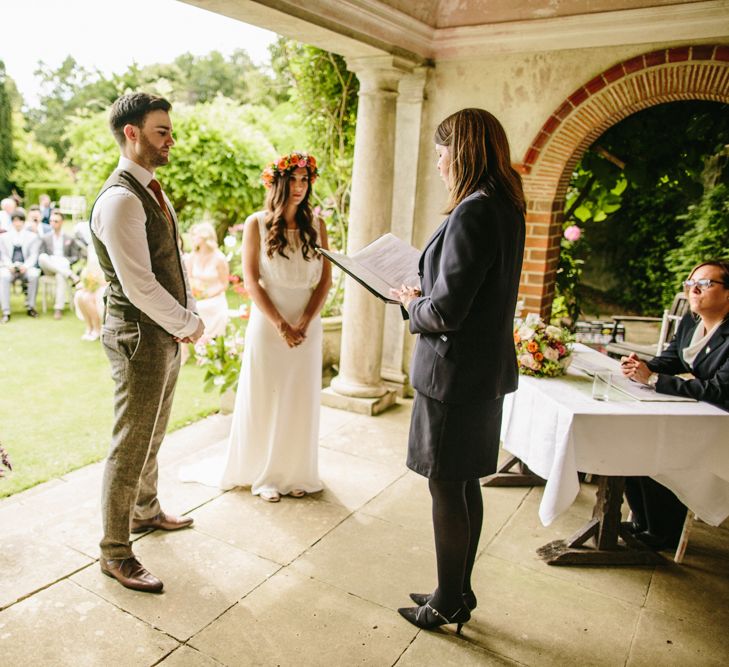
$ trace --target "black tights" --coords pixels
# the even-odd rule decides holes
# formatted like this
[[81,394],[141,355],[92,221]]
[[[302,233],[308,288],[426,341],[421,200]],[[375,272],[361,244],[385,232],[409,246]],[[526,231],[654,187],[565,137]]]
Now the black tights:
[[463,604],[463,593],[471,591],[471,576],[476,556],[483,519],[483,502],[478,479],[463,481],[446,481],[429,479],[429,487],[432,499],[432,511],[437,561],[438,586],[433,595],[431,606],[448,615]]

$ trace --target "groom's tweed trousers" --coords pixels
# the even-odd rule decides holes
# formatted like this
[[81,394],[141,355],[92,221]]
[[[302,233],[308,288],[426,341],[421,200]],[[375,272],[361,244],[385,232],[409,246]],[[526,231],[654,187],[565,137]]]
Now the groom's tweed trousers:
[[[130,527],[132,518],[149,519],[161,510],[157,496],[157,454],[166,429],[180,365],[179,346],[170,333],[162,329],[145,313],[134,307],[125,294],[106,247],[94,233],[92,228],[92,238],[102,268],[109,283],[106,295],[107,314],[102,332],[102,342],[110,363],[115,386],[114,403],[114,421],[111,446],[105,469],[102,492],[102,515],[104,535],[100,544],[102,556],[108,559],[123,559],[131,556]],[[152,270],[157,281],[183,306],[187,305],[185,278],[180,260],[177,227],[171,224],[152,195],[128,172],[117,170],[109,177],[101,192],[112,186],[121,186],[132,192],[141,202],[146,216],[146,232]]]
[[102,499],[102,514],[104,535],[100,544],[103,558],[121,559],[132,556],[130,540],[130,526],[132,518],[143,519],[151,518],[160,511],[157,490],[158,469],[157,454],[165,434],[180,366],[179,346],[168,333],[155,325],[139,322],[128,322],[108,315],[102,333],[103,346],[110,361],[112,374],[115,383],[114,406],[114,423],[111,446],[104,473]]

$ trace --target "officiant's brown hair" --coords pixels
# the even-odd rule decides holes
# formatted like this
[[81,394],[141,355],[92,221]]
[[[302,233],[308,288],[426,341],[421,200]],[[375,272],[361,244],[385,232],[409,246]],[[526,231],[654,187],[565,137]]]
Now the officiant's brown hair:
[[449,183],[449,198],[444,213],[450,213],[465,198],[477,191],[493,192],[500,191],[521,213],[525,212],[526,207],[521,178],[517,171],[511,165],[510,150],[505,131],[498,119],[486,110],[478,108],[465,108],[449,116],[440,123],[435,132],[434,140],[436,144],[448,147],[450,156]]

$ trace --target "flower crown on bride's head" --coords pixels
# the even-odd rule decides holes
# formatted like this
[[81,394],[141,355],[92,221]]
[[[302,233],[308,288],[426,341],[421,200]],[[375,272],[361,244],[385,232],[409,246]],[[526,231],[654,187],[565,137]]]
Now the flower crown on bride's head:
[[305,152],[295,152],[281,156],[267,166],[263,171],[261,177],[261,181],[266,189],[272,188],[276,175],[282,176],[293,171],[297,168],[307,168],[309,175],[309,183],[313,185],[318,175],[318,171],[315,157]]

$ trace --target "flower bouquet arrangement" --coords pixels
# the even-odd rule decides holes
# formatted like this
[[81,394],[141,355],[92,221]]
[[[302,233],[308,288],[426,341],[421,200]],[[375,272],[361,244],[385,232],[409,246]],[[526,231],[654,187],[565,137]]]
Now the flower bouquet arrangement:
[[571,343],[575,340],[569,329],[546,324],[537,314],[531,313],[523,320],[517,320],[514,332],[514,339],[519,370],[523,374],[539,377],[554,377],[564,374],[571,361]]
[[196,358],[196,364],[205,368],[205,375],[203,379],[205,391],[211,391],[216,387],[222,395],[228,388],[234,391],[237,387],[241,366],[244,344],[246,319],[242,317],[230,318],[224,334],[195,346]]

